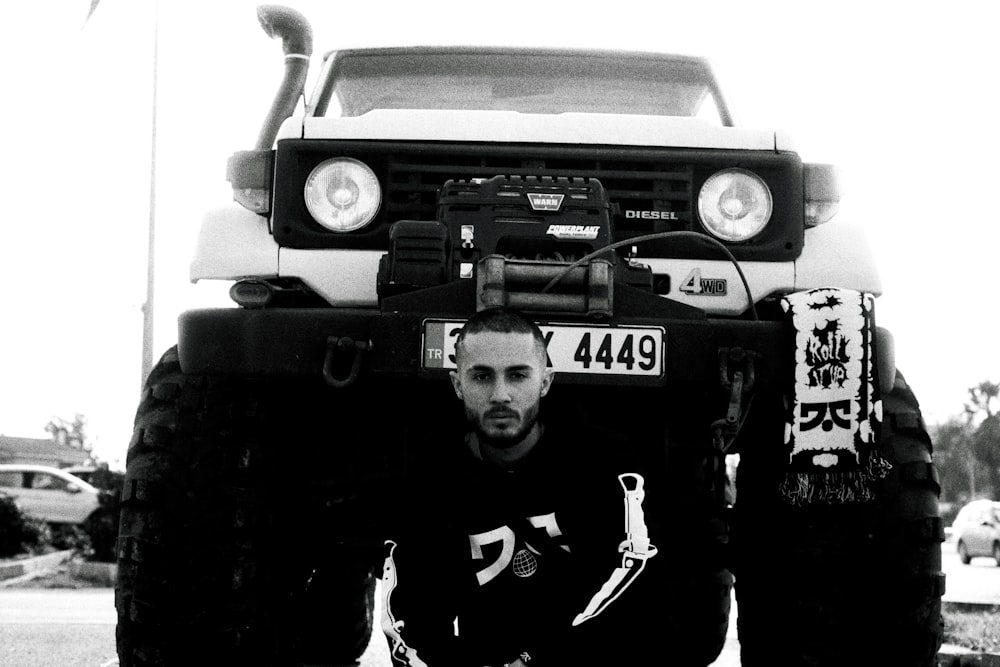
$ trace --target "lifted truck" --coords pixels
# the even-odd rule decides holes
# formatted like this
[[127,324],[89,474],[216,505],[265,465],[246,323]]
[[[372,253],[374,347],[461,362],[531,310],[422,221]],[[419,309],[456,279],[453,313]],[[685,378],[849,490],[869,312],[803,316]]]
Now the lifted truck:
[[[236,203],[207,213],[191,269],[192,280],[228,280],[237,308],[189,311],[179,318],[179,343],[153,368],[138,409],[128,459],[119,544],[118,649],[122,665],[181,664],[192,645],[220,664],[346,664],[360,657],[371,638],[373,597],[385,531],[394,519],[394,490],[409,454],[430,440],[455,441],[463,420],[447,380],[458,327],[472,312],[498,304],[519,308],[540,321],[558,379],[545,413],[613,428],[641,445],[650,476],[646,504],[665,540],[651,584],[662,591],[655,642],[682,664],[710,665],[724,646],[734,577],[739,601],[739,634],[743,665],[932,664],[941,639],[940,521],[931,446],[916,401],[893,364],[890,333],[874,326],[872,305],[881,285],[861,231],[835,217],[840,197],[834,166],[803,163],[785,134],[736,128],[706,59],[647,53],[521,49],[431,48],[363,49],[327,52],[315,89],[297,116],[312,48],[309,23],[292,9],[263,5],[257,12],[267,34],[284,42],[286,74],[254,149],[233,154],[227,170]],[[724,460],[741,455],[734,502]]]

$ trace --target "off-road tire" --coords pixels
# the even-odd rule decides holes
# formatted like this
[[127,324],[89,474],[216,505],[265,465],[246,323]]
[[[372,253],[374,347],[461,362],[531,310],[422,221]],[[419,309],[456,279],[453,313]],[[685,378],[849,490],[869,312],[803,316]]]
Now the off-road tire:
[[891,392],[884,397],[881,454],[893,465],[890,474],[878,484],[875,501],[837,505],[793,507],[780,500],[776,491],[787,465],[781,446],[758,440],[741,450],[734,524],[734,569],[742,666],[786,666],[893,665],[899,667],[931,667],[942,642],[941,597],[944,591],[944,576],[941,571],[941,543],[945,536],[938,508],[939,483],[932,459],[932,447],[916,399],[900,373]]
[[669,636],[671,662],[691,667],[711,665],[724,649],[729,625],[734,577],[725,563],[725,550],[730,536],[725,515],[723,460],[712,452],[706,437],[699,439],[693,434],[681,434],[674,432],[669,439],[665,479],[652,478],[665,493],[661,495],[651,491],[650,496],[657,504],[649,503],[664,520],[660,525],[658,562],[649,561],[658,598],[651,604],[667,608],[666,622],[653,633],[665,633]]
[[[283,408],[297,399],[287,385],[272,392],[263,381],[187,376],[181,372],[175,347],[165,354],[148,378],[136,415],[122,498],[116,591],[118,655],[122,666],[211,664],[278,665],[352,663],[365,650],[371,636],[375,564],[334,538],[338,529],[321,510],[313,511],[296,489],[299,478],[287,479],[292,468],[281,459],[304,456],[307,467],[310,448],[324,443],[303,443],[295,428],[282,429],[268,409],[273,405]],[[284,429],[292,442],[272,441]]]

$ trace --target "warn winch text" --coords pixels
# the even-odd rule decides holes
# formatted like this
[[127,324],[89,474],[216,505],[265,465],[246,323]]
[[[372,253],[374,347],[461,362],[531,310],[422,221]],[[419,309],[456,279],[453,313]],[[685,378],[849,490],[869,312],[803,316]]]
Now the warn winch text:
[[527,197],[533,210],[538,211],[559,211],[565,195],[561,194],[527,193]]

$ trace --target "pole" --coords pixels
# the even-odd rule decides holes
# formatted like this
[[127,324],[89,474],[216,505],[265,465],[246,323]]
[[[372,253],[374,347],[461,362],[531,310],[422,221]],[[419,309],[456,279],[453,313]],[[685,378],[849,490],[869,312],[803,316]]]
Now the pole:
[[154,29],[152,75],[151,147],[150,160],[149,209],[147,243],[147,264],[146,299],[142,307],[143,319],[143,341],[140,392],[144,388],[146,380],[151,372],[153,363],[154,298],[155,254],[156,190],[157,124],[158,50],[158,38],[159,0],[156,0],[154,14]]

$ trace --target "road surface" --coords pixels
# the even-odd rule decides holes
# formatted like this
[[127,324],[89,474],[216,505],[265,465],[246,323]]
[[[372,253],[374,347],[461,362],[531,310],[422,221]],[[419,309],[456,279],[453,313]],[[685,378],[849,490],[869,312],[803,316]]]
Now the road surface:
[[943,601],[976,603],[1000,605],[1000,566],[991,558],[973,558],[969,565],[962,565],[958,557],[955,544],[950,541],[942,545],[942,569],[946,575],[946,591],[943,597]]
[[114,595],[111,589],[92,588],[84,589],[14,589],[2,588],[0,592],[0,665],[7,667],[97,667],[108,664],[116,664]]
[[[116,620],[113,591],[109,589],[54,589],[0,588],[0,665],[7,667],[111,667],[117,664],[114,633]],[[951,542],[942,547],[942,565],[947,577],[945,601],[986,603],[1000,605],[1000,568],[990,559],[974,559],[970,565],[962,566]],[[390,667],[387,647],[377,625],[372,641],[361,662],[361,667]],[[712,667],[739,667],[738,644],[736,637],[736,609],[734,605],[726,647]],[[377,595],[375,613],[380,614],[380,601]]]

